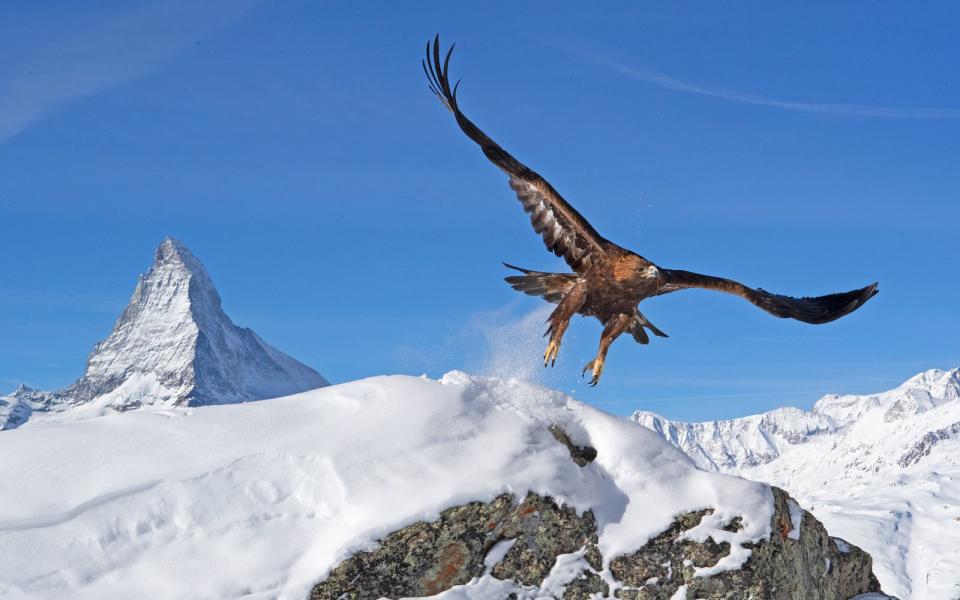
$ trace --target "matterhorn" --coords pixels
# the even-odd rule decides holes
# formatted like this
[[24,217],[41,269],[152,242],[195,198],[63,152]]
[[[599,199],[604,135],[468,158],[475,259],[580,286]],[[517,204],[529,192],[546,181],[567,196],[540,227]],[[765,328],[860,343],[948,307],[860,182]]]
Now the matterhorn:
[[71,386],[55,392],[42,392],[22,386],[8,396],[0,396],[0,429],[14,428],[29,420],[58,420],[92,417],[119,411],[142,408],[166,409],[176,407],[234,403],[283,396],[329,385],[320,374],[269,345],[250,329],[236,326],[222,309],[220,297],[209,274],[200,261],[179,241],[168,237],[156,250],[154,262],[146,274],[141,275],[130,301],[116,322],[110,335],[95,346],[88,359],[85,373]]

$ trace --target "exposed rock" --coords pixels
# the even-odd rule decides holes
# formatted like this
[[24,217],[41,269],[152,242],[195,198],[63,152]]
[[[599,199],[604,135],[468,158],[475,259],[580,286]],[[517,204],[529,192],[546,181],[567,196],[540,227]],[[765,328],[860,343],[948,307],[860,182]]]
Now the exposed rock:
[[[694,568],[711,566],[729,552],[729,546],[708,541],[702,544],[685,539],[682,533],[698,524],[709,511],[689,513],[678,518],[670,528],[649,542],[635,554],[615,558],[610,565],[613,576],[626,585],[617,597],[641,600],[669,599],[685,584],[688,596],[706,600],[733,600],[743,598],[787,600],[845,600],[858,594],[881,590],[873,574],[871,557],[855,546],[830,538],[821,523],[806,511],[791,510],[790,503],[795,502],[782,490],[773,487],[775,506],[771,537],[754,545],[749,561],[740,570],[728,571],[709,577],[696,577]],[[799,531],[795,531],[795,520],[799,520]]]
[[950,439],[960,434],[960,421],[949,426],[933,431],[928,432],[897,460],[897,464],[905,468],[918,463],[925,457],[929,455],[935,445],[944,440]]
[[[417,522],[387,536],[376,550],[360,552],[342,562],[311,593],[312,600],[354,600],[430,596],[485,574],[526,586],[540,586],[560,556],[581,551],[588,567],[564,587],[561,600],[586,600],[594,594],[608,595],[610,590],[599,574],[604,562],[597,548],[596,522],[590,510],[579,516],[573,509],[561,507],[550,498],[530,494],[517,506],[512,495],[502,495],[489,503],[475,502],[445,510],[436,523]],[[729,545],[708,540],[702,543],[685,538],[684,533],[698,525],[711,509],[679,515],[672,525],[632,554],[612,558],[609,574],[618,582],[615,598],[643,600],[668,600],[684,585],[689,597],[707,600],[846,600],[860,594],[880,591],[870,556],[858,548],[828,534],[820,522],[799,507],[784,491],[773,487],[775,508],[770,537],[753,545],[751,556],[742,568],[706,577],[696,576],[696,568],[712,566],[730,551]],[[497,542],[507,539],[516,540],[503,557],[489,568],[483,561]],[[727,526],[731,531],[741,528],[739,517],[733,517]]]
[[[586,548],[585,557],[594,569],[600,569],[600,555],[596,548],[596,525],[591,511],[578,516],[572,508],[559,506],[550,498],[530,494],[519,504],[515,505],[513,495],[503,494],[489,503],[475,502],[445,510],[438,521],[430,523],[419,522],[386,536],[377,550],[358,553],[335,568],[325,580],[314,587],[310,598],[317,600],[359,600],[433,595],[456,585],[463,584],[484,573],[484,559],[497,542],[507,539],[516,540],[503,558],[491,568],[492,575],[500,579],[509,579],[525,585],[537,585],[548,575],[558,556]],[[586,598],[591,591],[602,591],[607,588],[598,578],[576,581],[569,598]]]
[[562,598],[562,600],[592,600],[594,594],[600,594],[604,596],[609,593],[609,587],[597,573],[587,571],[583,573],[576,579],[566,585]]
[[580,467],[584,467],[595,460],[597,456],[597,452],[595,448],[588,446],[579,446],[574,444],[567,433],[558,424],[552,424],[548,429],[555,439],[562,444],[567,447],[574,462]]

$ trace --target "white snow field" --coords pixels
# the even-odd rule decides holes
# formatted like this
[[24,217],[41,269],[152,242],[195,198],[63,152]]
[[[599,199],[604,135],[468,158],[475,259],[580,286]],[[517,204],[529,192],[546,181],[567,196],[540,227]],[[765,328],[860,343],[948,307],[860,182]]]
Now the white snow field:
[[[708,507],[716,508],[691,534],[731,542],[732,551],[712,570],[738,568],[750,554],[741,544],[768,536],[773,509],[770,487],[729,475],[699,470],[685,455],[651,431],[555,392],[521,382],[477,378],[453,371],[438,381],[405,376],[377,377],[266,401],[158,411],[130,411],[81,421],[39,423],[0,434],[0,596],[4,598],[305,598],[313,584],[353,551],[372,548],[378,538],[415,521],[435,519],[443,508],[475,500],[487,501],[504,492],[548,494],[579,510],[593,508],[600,528],[599,547],[607,559],[636,548],[669,526],[674,515]],[[541,592],[484,577],[441,594],[445,598],[489,598],[516,591],[531,599]],[[553,422],[562,426],[576,444],[596,447],[598,459],[580,469],[546,428]],[[560,589],[584,563],[575,554],[561,556],[543,592]],[[746,527],[734,534],[719,527],[738,514]]]
[[849,540],[873,555],[874,570],[885,592],[906,600],[951,600],[960,597],[960,368],[944,371],[935,369],[916,375],[895,389],[872,395],[825,396],[808,412],[786,407],[763,414],[731,420],[702,423],[671,422],[651,413],[637,412],[632,419],[658,432],[707,469],[735,474],[783,487],[822,522],[831,534]]

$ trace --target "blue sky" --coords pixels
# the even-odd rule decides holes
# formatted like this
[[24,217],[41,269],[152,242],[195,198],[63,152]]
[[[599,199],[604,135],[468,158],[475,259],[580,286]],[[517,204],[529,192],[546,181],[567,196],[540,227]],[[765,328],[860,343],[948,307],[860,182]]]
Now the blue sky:
[[[13,2],[0,4],[0,237],[0,389],[22,382],[50,390],[79,376],[91,346],[106,335],[164,235],[179,237],[206,263],[234,320],[338,382],[381,373],[440,374],[451,369],[527,376],[622,414],[640,408],[683,419],[727,418],[787,404],[808,407],[824,392],[879,392],[924,369],[959,365],[960,103],[960,56],[955,39],[960,6],[934,2],[915,12],[907,4],[758,3],[512,3],[192,2]],[[776,319],[735,298],[694,290],[644,302],[643,312],[671,337],[643,347],[624,337],[614,345],[601,386],[588,389],[578,374],[594,353],[601,326],[594,321],[575,320],[553,371],[539,368],[543,304],[506,287],[501,260],[536,269],[561,270],[564,264],[544,250],[505,182],[429,93],[419,65],[424,43],[436,32],[458,45],[453,62],[463,110],[496,140],[551,181],[604,235],[663,265],[725,276],[781,293],[807,295],[852,289],[878,279],[882,292],[861,311],[823,327]]]

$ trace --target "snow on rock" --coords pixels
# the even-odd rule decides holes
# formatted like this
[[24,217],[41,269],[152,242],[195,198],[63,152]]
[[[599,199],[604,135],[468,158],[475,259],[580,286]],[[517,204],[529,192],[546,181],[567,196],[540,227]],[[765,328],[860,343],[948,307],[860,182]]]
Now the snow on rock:
[[[377,377],[264,402],[113,414],[96,419],[37,424],[0,435],[0,481],[16,483],[0,487],[0,597],[150,598],[301,598],[339,562],[357,551],[375,549],[377,540],[413,522],[435,520],[446,507],[473,501],[488,502],[503,494],[548,496],[580,513],[592,511],[604,560],[632,551],[668,528],[677,515],[710,508],[716,517],[703,520],[695,534],[731,544],[715,569],[738,569],[751,555],[747,544],[770,537],[774,498],[769,486],[728,475],[703,471],[654,433],[555,392],[514,381],[478,379],[454,371],[439,382],[403,376]],[[576,445],[596,448],[596,460],[580,468],[547,428],[558,423]],[[576,556],[552,575],[556,584],[569,578]]]
[[636,422],[659,433],[674,445],[685,451],[699,467],[714,471],[769,462],[777,457],[785,447],[805,441],[808,436],[836,430],[839,424],[830,416],[806,412],[796,408],[784,407],[767,413],[736,419],[699,423],[687,423],[671,421],[651,412],[637,411],[630,417]]
[[[251,330],[237,327],[222,310],[220,297],[206,269],[184,245],[168,237],[157,249],[154,262],[147,273],[141,276],[130,301],[107,338],[97,344],[90,355],[84,375],[68,388],[54,393],[29,391],[18,396],[34,413],[31,420],[58,420],[98,416],[112,412],[146,407],[163,409],[175,406],[232,403],[287,395],[327,385],[327,381],[315,371],[268,345]],[[10,429],[24,423],[25,418],[4,417],[3,398],[0,402],[0,429]]]
[[921,373],[891,391],[867,395],[828,395],[818,401],[810,412],[788,407],[760,415],[708,423],[674,423],[651,413],[639,412],[632,417],[687,453],[701,468],[733,473],[788,489],[802,504],[824,523],[829,531],[864,548],[873,556],[876,573],[885,590],[899,597],[938,600],[954,600],[960,566],[960,368],[945,371],[935,369]]

